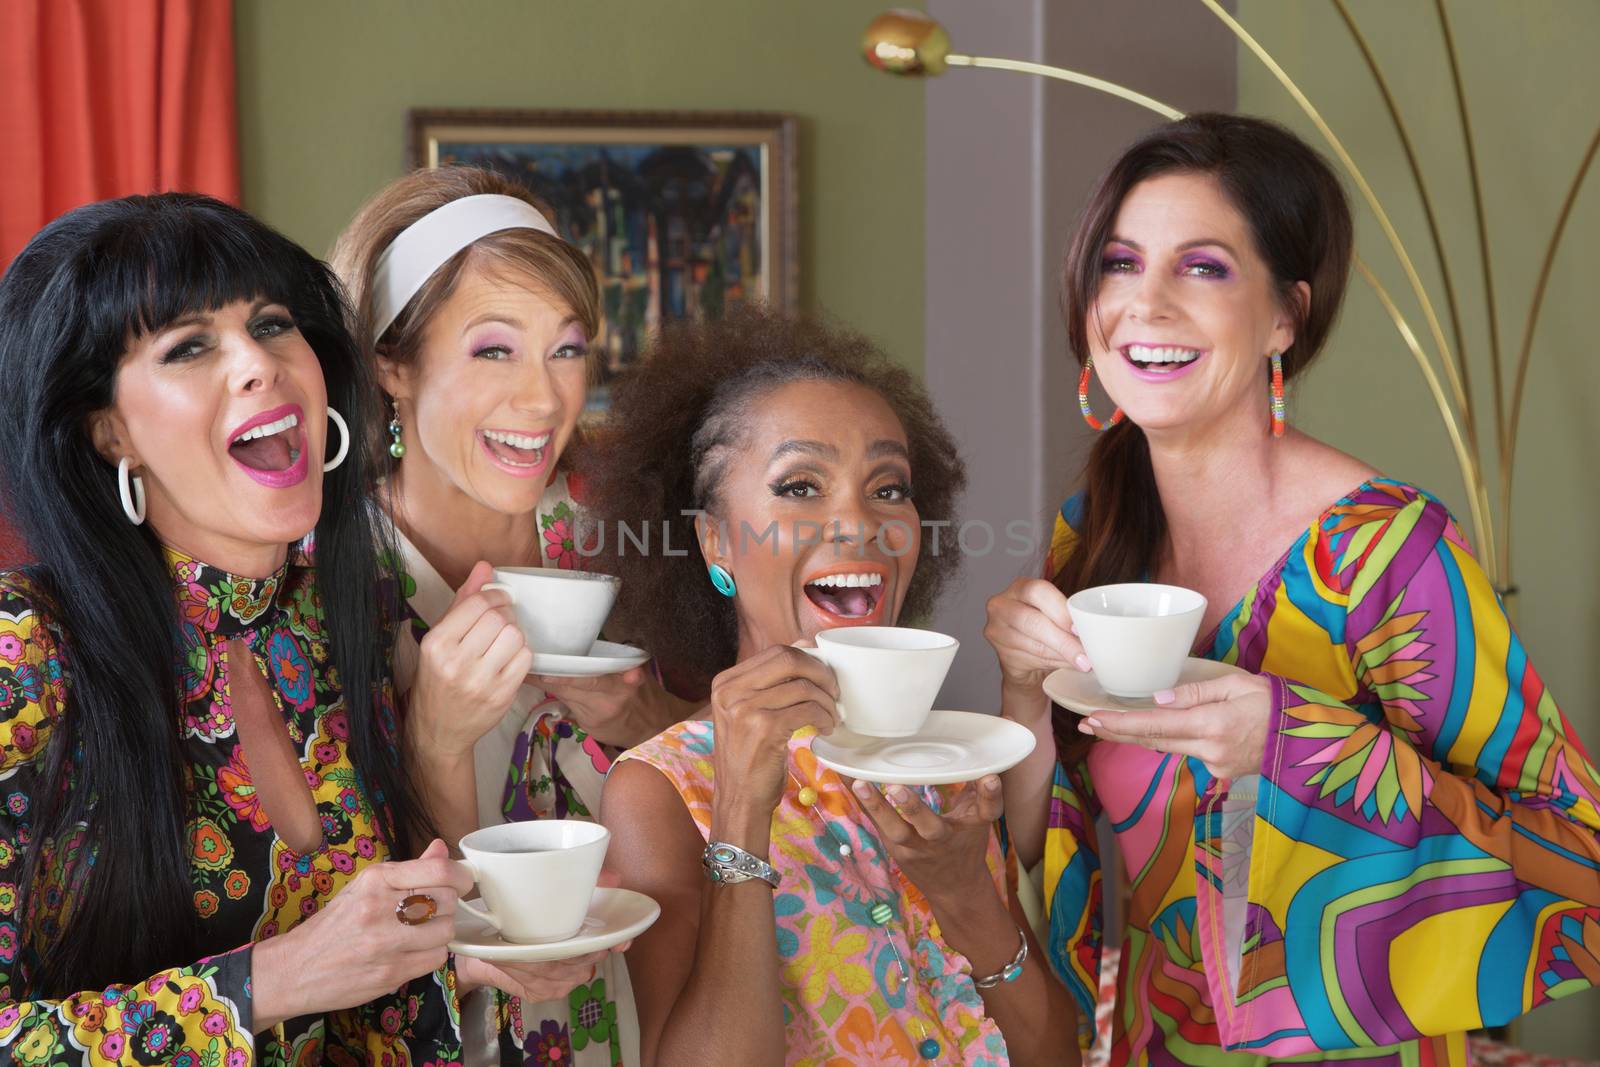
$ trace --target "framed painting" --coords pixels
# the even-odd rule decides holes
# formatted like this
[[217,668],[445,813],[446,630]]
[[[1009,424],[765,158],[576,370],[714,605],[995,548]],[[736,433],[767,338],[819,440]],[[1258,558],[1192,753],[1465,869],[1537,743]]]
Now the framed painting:
[[409,163],[413,168],[465,164],[491,169],[519,181],[555,209],[557,229],[591,258],[599,286],[606,323],[595,345],[599,358],[598,388],[591,389],[591,408],[604,409],[609,381],[640,357],[652,332],[665,321],[717,316],[744,301],[761,301],[786,310],[798,307],[796,119],[790,115],[768,113],[416,109],[408,114]]

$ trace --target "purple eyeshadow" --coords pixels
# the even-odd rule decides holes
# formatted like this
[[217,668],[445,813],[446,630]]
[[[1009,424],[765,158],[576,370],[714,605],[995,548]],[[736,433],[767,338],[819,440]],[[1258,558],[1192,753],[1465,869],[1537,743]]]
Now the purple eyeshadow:
[[1214,272],[1211,276],[1215,278],[1225,278],[1231,276],[1231,272],[1227,265],[1212,257],[1206,256],[1191,256],[1184,259],[1181,264],[1181,269],[1187,269],[1194,266],[1201,266],[1209,268]]

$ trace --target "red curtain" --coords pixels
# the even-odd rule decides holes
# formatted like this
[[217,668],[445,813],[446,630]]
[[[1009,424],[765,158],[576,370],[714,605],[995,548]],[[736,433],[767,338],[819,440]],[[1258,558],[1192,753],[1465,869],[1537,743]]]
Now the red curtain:
[[[0,0],[0,160],[0,269],[4,268],[40,227],[67,210],[102,198],[169,190],[200,191],[237,203],[239,191],[232,0]],[[22,559],[22,546],[0,526],[0,570]]]

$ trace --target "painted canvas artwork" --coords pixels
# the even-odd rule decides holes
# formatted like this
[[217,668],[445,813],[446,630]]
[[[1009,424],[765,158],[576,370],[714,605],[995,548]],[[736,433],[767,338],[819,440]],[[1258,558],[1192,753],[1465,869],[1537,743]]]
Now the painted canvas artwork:
[[599,388],[593,391],[592,406],[604,407],[607,381],[640,357],[651,334],[666,321],[715,317],[747,300],[792,306],[794,247],[777,200],[792,192],[791,181],[775,172],[793,167],[782,139],[697,127],[693,116],[674,117],[673,129],[638,127],[638,115],[624,116],[629,128],[542,128],[532,123],[464,127],[458,121],[434,121],[413,139],[425,153],[422,165],[468,164],[494,170],[522,183],[554,208],[558,230],[587,254],[596,272],[606,322],[596,346],[600,356]]

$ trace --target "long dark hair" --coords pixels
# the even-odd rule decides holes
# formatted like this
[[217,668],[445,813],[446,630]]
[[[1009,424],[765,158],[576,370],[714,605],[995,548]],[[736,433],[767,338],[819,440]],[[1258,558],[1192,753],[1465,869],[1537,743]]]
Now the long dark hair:
[[[955,443],[919,382],[864,336],[820,320],[745,305],[718,319],[665,326],[643,361],[614,384],[607,422],[578,453],[575,466],[586,511],[606,525],[605,558],[595,564],[624,578],[611,626],[650,649],[684,695],[703,696],[715,674],[732,665],[738,652],[737,617],[732,601],[718,593],[710,582],[696,536],[694,511],[722,516],[721,482],[750,429],[748,410],[763,395],[796,381],[850,382],[876,392],[889,404],[906,432],[917,508],[922,519],[953,520],[956,502],[965,486],[965,471]],[[959,565],[957,552],[922,554],[901,612],[910,616],[929,610],[943,583]],[[632,530],[669,530],[663,542],[684,550],[648,555],[618,550],[618,523]]]
[[[161,194],[94,203],[56,219],[31,240],[0,281],[0,429],[8,453],[0,469],[0,501],[38,559],[26,574],[59,627],[71,698],[53,728],[30,823],[17,909],[25,945],[36,937],[47,942],[26,994],[50,996],[144,975],[228,946],[200,944],[185,845],[187,799],[179,735],[178,612],[170,575],[153,530],[130,524],[120,510],[115,471],[90,445],[89,416],[113,404],[116,375],[130,338],[162,329],[186,313],[214,310],[233,301],[263,298],[285,304],[322,366],[329,402],[354,428],[371,424],[374,391],[366,364],[347,332],[341,293],[329,270],[292,242],[235,207],[194,194]],[[313,534],[321,608],[349,715],[352,757],[387,841],[407,853],[421,829],[418,804],[393,755],[398,742],[379,710],[390,655],[385,620],[394,619],[393,583],[379,581],[379,529],[370,503],[375,457],[365,434],[353,433],[345,462],[324,477],[322,511]],[[84,832],[61,929],[41,929],[43,907],[34,898],[44,853],[61,846],[81,826]]]
[[[1352,249],[1352,223],[1347,201],[1336,176],[1322,157],[1287,129],[1264,119],[1203,112],[1154,128],[1129,147],[1099,180],[1080,218],[1064,261],[1062,298],[1071,351],[1081,367],[1090,357],[1089,324],[1101,280],[1103,251],[1125,197],[1139,183],[1170,172],[1211,175],[1249,225],[1256,250],[1270,270],[1281,303],[1295,321],[1294,343],[1280,355],[1286,380],[1296,377],[1319,353],[1337,317],[1346,284]],[[1056,575],[1056,584],[1067,594],[1102,584],[1140,580],[1155,569],[1167,529],[1144,432],[1125,420],[1100,434],[1087,462],[1082,518],[1075,548]],[[1309,307],[1295,298],[1295,284],[1304,281],[1311,287]]]

